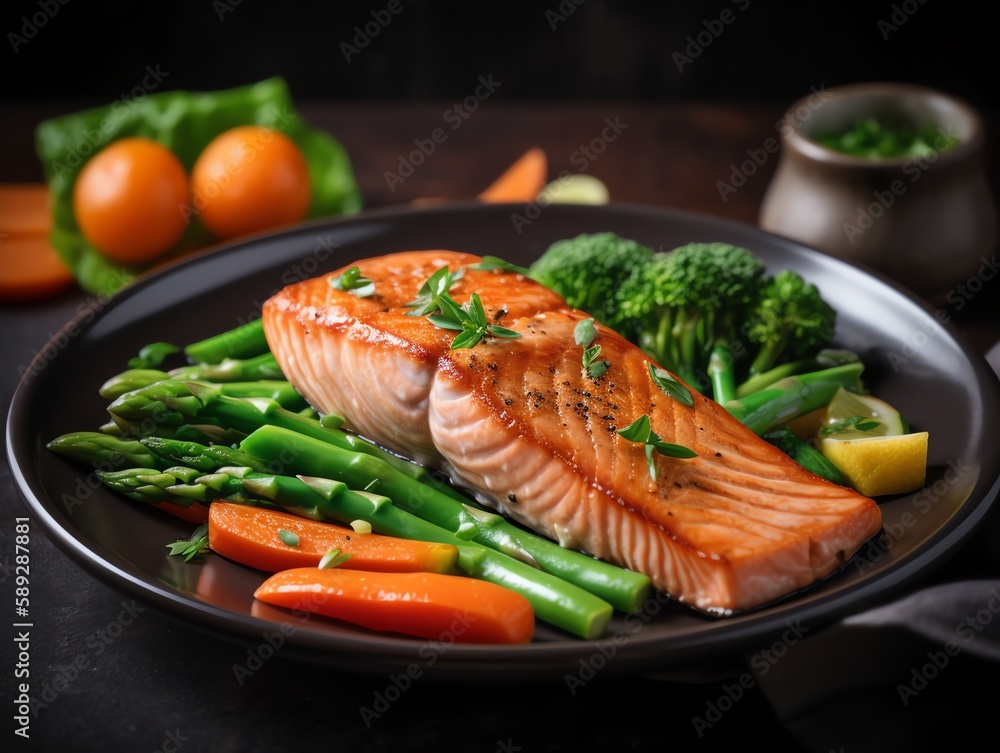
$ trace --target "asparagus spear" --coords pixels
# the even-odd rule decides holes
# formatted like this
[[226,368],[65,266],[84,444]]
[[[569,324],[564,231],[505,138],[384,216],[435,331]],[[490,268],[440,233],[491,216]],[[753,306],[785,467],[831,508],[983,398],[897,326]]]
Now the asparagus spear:
[[188,345],[184,348],[184,352],[191,363],[218,364],[228,358],[251,358],[270,352],[264,333],[262,320],[258,318],[231,330]]
[[264,425],[275,425],[332,444],[343,449],[372,456],[382,460],[400,473],[460,502],[468,502],[467,498],[451,487],[435,478],[426,468],[392,454],[352,434],[338,429],[341,418],[329,415],[320,419],[287,410],[274,401],[260,398],[246,399],[231,398],[223,394],[219,385],[206,385],[191,383],[160,382],[119,397],[107,408],[119,425],[133,426],[152,416],[168,426],[187,422],[201,422],[237,430],[248,434]]
[[778,430],[764,434],[763,438],[780,449],[807,470],[819,476],[842,486],[850,486],[843,473],[816,448],[808,442],[802,439],[786,426]]
[[789,421],[826,405],[840,387],[855,388],[864,368],[863,363],[857,362],[785,378],[762,390],[723,404],[730,413],[760,436],[774,428],[784,425]]
[[143,468],[98,474],[108,486],[139,501],[148,502],[168,501],[185,506],[221,499],[273,506],[310,518],[349,524],[358,519],[367,521],[376,533],[418,540],[452,544],[459,548],[458,568],[467,575],[493,582],[527,596],[538,618],[576,635],[586,638],[597,638],[604,632],[612,614],[612,606],[591,593],[506,555],[461,537],[397,508],[388,498],[364,492],[351,491],[344,483],[324,478],[304,478],[258,473],[247,467],[219,467],[215,473],[201,475],[195,468],[173,467],[162,471]]
[[199,364],[179,367],[166,372],[156,369],[130,369],[108,379],[98,392],[107,399],[115,399],[125,393],[165,380],[192,381],[217,383],[262,382],[282,382],[287,383],[272,354],[268,353],[249,359],[225,359],[217,364]]
[[405,476],[377,457],[348,451],[307,436],[275,426],[264,426],[249,435],[240,445],[241,450],[259,459],[284,464],[284,474],[319,477],[333,477],[353,488],[378,493],[393,500],[398,507],[465,538],[470,539],[538,566],[601,597],[621,611],[634,611],[648,598],[651,586],[647,576],[618,567],[564,547],[550,540],[519,528],[502,517],[472,505],[461,503]]
[[151,436],[140,439],[140,444],[157,457],[166,463],[194,468],[203,472],[211,472],[222,466],[237,466],[248,467],[255,471],[267,471],[268,464],[238,449],[224,445],[206,445],[196,442]]
[[770,386],[780,380],[787,377],[860,361],[858,354],[852,351],[840,349],[823,349],[815,357],[796,360],[778,365],[767,371],[751,376],[737,387],[735,397],[742,398]]
[[716,402],[723,403],[736,398],[736,391],[733,364],[733,357],[730,351],[728,342],[721,340],[716,342],[710,356],[708,370],[712,386],[712,396]]
[[102,432],[78,431],[62,435],[45,444],[47,448],[74,461],[88,463],[98,467],[115,467],[125,465],[161,469],[168,467],[171,463],[154,454],[145,446],[137,440],[130,440]]
[[[134,370],[121,373],[108,380],[100,389],[100,396],[114,400],[141,390],[143,395],[164,394],[174,398],[182,396],[191,389],[182,385],[196,384],[216,389],[223,395],[243,398],[254,397],[271,398],[287,409],[297,411],[307,407],[307,402],[291,383],[286,380],[261,380],[214,383],[202,381],[175,379],[162,372],[146,370]],[[159,384],[164,386],[156,389]]]

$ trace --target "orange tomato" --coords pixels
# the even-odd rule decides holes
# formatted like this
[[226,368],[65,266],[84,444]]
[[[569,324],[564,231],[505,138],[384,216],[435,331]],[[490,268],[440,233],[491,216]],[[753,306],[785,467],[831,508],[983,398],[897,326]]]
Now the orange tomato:
[[116,140],[93,156],[82,168],[73,189],[73,212],[80,230],[91,244],[110,259],[124,264],[148,262],[167,252],[179,241],[187,226],[185,211],[189,201],[189,182],[183,165],[170,149],[149,138],[130,137]]
[[267,127],[247,125],[231,129],[214,138],[200,154],[192,171],[193,203],[205,227],[216,236],[226,239],[301,221],[306,217],[311,201],[311,189],[307,162],[299,146],[287,135]]

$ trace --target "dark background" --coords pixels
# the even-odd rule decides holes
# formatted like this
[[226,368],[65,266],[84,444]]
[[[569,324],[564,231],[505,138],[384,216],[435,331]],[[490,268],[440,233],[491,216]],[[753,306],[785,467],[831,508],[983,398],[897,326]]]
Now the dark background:
[[[649,201],[752,221],[769,174],[761,173],[732,202],[722,203],[714,182],[774,131],[773,124],[787,105],[815,88],[891,79],[933,86],[964,98],[997,120],[996,33],[984,5],[940,0],[817,2],[611,2],[606,0],[474,3],[399,1],[402,10],[348,62],[341,49],[390,1],[309,3],[213,0],[162,3],[13,0],[0,8],[0,134],[6,135],[0,169],[3,181],[42,179],[29,134],[37,119],[127,98],[152,66],[167,74],[164,89],[214,90],[283,75],[298,103],[365,104],[343,120],[315,106],[359,163],[359,177],[368,205],[439,195],[467,196],[542,135],[556,168],[605,115],[624,112],[637,142],[650,145],[644,164],[608,160],[599,167],[618,199]],[[685,686],[643,678],[596,684],[584,699],[572,699],[561,684],[497,687],[486,676],[459,688],[424,684],[372,731],[362,727],[355,710],[386,685],[385,677],[339,674],[289,661],[272,661],[249,688],[236,687],[229,667],[245,658],[245,648],[158,616],[136,622],[36,724],[37,739],[17,750],[47,750],[70,743],[73,750],[163,750],[164,735],[176,729],[195,741],[180,750],[427,750],[496,751],[502,738],[528,750],[735,750],[757,737],[769,750],[802,750],[790,736],[801,719],[778,719],[764,692],[749,693],[705,740],[696,739],[689,720],[722,696],[721,683]],[[833,699],[829,710],[838,744],[820,749],[845,751],[908,749],[950,749],[970,718],[991,720],[993,690],[977,695],[975,687],[996,668],[963,656],[900,722],[883,711],[902,712],[893,691],[878,697],[876,681],[902,678],[929,647],[918,642],[893,665],[877,652],[902,641],[873,642],[872,688]],[[52,679],[119,610],[122,594],[91,578],[53,546],[36,527],[33,546],[40,628],[33,656],[39,681]],[[441,121],[440,112],[473,93],[480,75],[502,83],[487,105],[497,116],[463,129],[405,190],[390,195],[381,175]],[[66,298],[33,310],[14,308],[0,321],[0,395],[4,411],[16,381],[15,366],[69,318],[77,299]],[[5,464],[0,463],[0,541],[8,553],[13,516],[26,514]],[[545,129],[546,102],[597,103],[582,109],[576,130]],[[996,576],[996,548],[981,544],[957,561],[955,573]],[[697,52],[688,38],[705,37],[706,23],[723,32],[679,71],[673,54]],[[644,107],[699,102],[719,105],[643,120]],[[951,744],[909,744],[935,726]],[[10,642],[0,661],[5,684],[11,681]],[[996,295],[982,295],[972,309],[995,309]],[[29,39],[23,30],[37,14],[45,21]],[[727,104],[751,105],[731,119]],[[982,344],[997,337],[993,325],[983,329]],[[726,9],[734,15],[730,25],[714,23]],[[475,171],[462,163],[475,153]]]
[[[158,65],[169,74],[169,89],[214,89],[248,83],[273,75],[285,76],[295,97],[302,100],[449,100],[471,94],[478,75],[491,74],[503,84],[497,101],[625,99],[639,101],[706,100],[785,102],[800,98],[809,88],[872,80],[907,81],[942,88],[987,109],[995,105],[996,34],[984,15],[988,6],[938,0],[815,2],[765,2],[758,0],[652,3],[601,0],[471,3],[394,0],[400,11],[348,63],[340,44],[354,44],[356,32],[389,6],[389,0],[358,3],[310,3],[225,0],[177,3],[16,1],[2,10],[3,99],[13,102],[65,99],[101,104],[116,99],[141,81],[146,65]],[[722,31],[681,71],[673,57],[706,30],[706,23]],[[58,8],[29,40],[22,27],[45,8]],[[724,11],[732,13],[732,24],[714,23]],[[25,37],[16,52],[13,34]]]

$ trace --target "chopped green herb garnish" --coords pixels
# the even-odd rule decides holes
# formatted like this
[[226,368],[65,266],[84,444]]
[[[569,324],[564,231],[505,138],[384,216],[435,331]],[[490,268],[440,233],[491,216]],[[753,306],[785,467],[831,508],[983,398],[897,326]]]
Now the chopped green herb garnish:
[[582,364],[588,375],[596,380],[603,375],[611,364],[606,360],[597,360],[602,351],[602,346],[598,344],[585,349],[583,355]]
[[364,534],[372,532],[372,526],[368,521],[359,519],[351,522],[351,527],[355,532]]
[[473,293],[468,303],[464,306],[459,306],[448,294],[444,294],[439,301],[441,313],[429,315],[428,319],[437,327],[459,331],[449,347],[454,350],[474,347],[488,335],[504,338],[520,338],[521,334],[513,330],[494,324],[489,323],[484,307],[478,294]]
[[342,553],[339,548],[331,548],[323,557],[317,566],[321,569],[330,569],[338,567],[350,559],[352,555],[349,553]]
[[645,414],[623,429],[619,429],[617,433],[628,441],[644,444],[650,476],[655,481],[657,477],[656,465],[653,453],[658,452],[663,456],[686,459],[694,457],[698,454],[688,448],[681,445],[665,442],[651,429],[651,423],[648,414]]
[[522,274],[526,276],[529,274],[529,270],[524,267],[519,266],[495,256],[488,255],[483,257],[483,261],[469,266],[470,269],[488,271],[499,269],[500,270]]
[[597,379],[605,373],[611,364],[607,360],[597,360],[603,350],[601,345],[591,345],[596,335],[595,321],[592,317],[578,322],[574,329],[574,337],[576,344],[584,348],[582,360],[582,364],[584,369],[590,377]]
[[191,560],[206,551],[209,551],[208,530],[208,524],[201,524],[193,533],[189,539],[182,539],[165,546],[170,550],[168,555],[175,556],[184,556],[186,562]]
[[417,299],[407,304],[406,307],[417,307],[407,315],[418,316],[426,316],[431,323],[440,328],[458,331],[459,333],[451,343],[451,349],[472,348],[489,335],[504,338],[520,338],[521,334],[513,330],[494,324],[490,324],[480,297],[477,293],[473,293],[468,302],[464,306],[460,306],[449,293],[450,287],[464,274],[464,267],[452,275],[445,266],[435,272],[421,287]]
[[278,535],[281,541],[288,546],[295,547],[299,545],[299,538],[297,534],[287,529],[278,529]]
[[375,287],[374,283],[371,279],[361,276],[360,268],[357,266],[352,266],[336,278],[330,282],[331,286],[335,288],[352,294],[359,297],[367,297],[372,295],[375,291]]
[[437,312],[441,310],[441,298],[448,295],[450,288],[464,276],[464,267],[453,273],[446,266],[442,266],[431,275],[421,287],[415,300],[405,304],[405,307],[415,309],[406,313],[410,316],[423,316]]
[[668,396],[689,407],[694,407],[693,398],[689,389],[684,386],[681,382],[668,372],[655,366],[651,363],[647,362],[650,376],[653,382]]
[[591,345],[596,335],[595,322],[594,318],[582,319],[577,323],[574,329],[574,336],[576,344],[586,348]]
[[845,419],[829,423],[821,428],[820,433],[823,436],[828,436],[832,434],[839,433],[852,429],[862,432],[866,432],[871,431],[881,426],[881,422],[873,420],[869,418],[860,416],[854,416]]

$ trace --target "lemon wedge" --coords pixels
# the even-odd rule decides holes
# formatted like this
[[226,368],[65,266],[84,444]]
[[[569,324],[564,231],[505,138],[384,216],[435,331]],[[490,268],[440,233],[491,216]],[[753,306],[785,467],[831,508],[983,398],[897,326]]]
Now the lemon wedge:
[[808,441],[819,436],[820,430],[826,419],[826,406],[812,411],[792,420],[788,424],[788,428],[792,430],[801,439]]
[[929,433],[925,431],[906,434],[845,439],[825,437],[820,440],[820,450],[844,475],[855,490],[868,497],[905,493],[917,490],[925,484]]
[[609,203],[609,193],[605,184],[599,179],[593,176],[585,174],[570,174],[546,184],[540,192],[537,199],[540,203],[567,203],[597,205]]
[[819,437],[843,440],[877,437],[898,436],[906,434],[907,426],[899,411],[884,401],[869,395],[862,395],[840,388],[827,406],[825,417],[819,429]]

